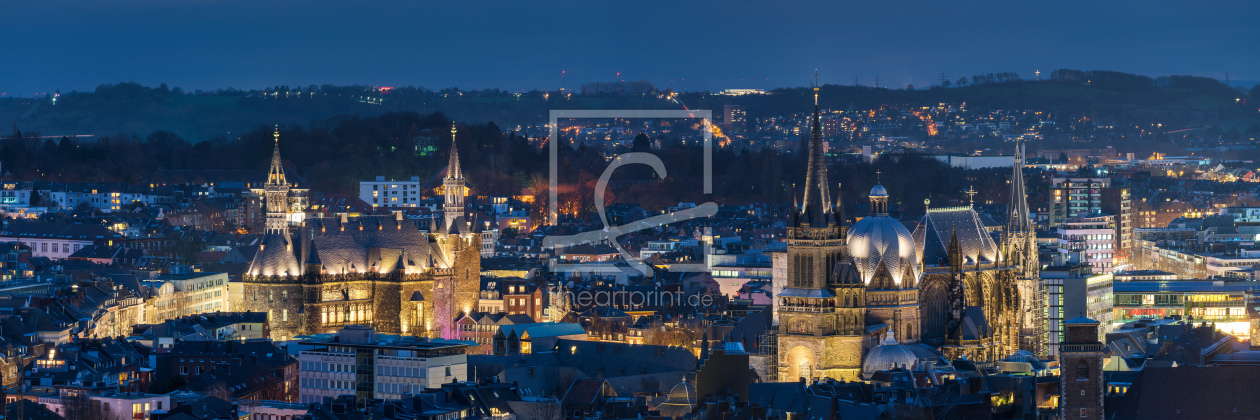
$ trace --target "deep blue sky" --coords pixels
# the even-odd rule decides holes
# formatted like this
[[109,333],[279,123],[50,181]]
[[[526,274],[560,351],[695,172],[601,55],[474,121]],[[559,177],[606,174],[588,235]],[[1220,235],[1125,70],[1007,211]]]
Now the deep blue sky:
[[90,89],[101,83],[135,81],[149,86],[164,82],[187,90],[232,87],[244,89],[276,85],[341,84],[474,88],[553,89],[560,87],[562,69],[569,89],[585,82],[612,80],[619,71],[623,79],[648,81],[679,90],[804,86],[817,66],[825,83],[873,83],[877,73],[885,86],[934,83],[942,71],[951,79],[978,73],[1012,71],[1026,78],[1058,68],[1115,70],[1152,75],[1185,74],[1260,81],[1260,1],[1095,0],[1091,1],[756,1],[560,1],[543,8],[530,1],[314,0],[0,0],[0,53],[0,91],[13,95],[54,90]]

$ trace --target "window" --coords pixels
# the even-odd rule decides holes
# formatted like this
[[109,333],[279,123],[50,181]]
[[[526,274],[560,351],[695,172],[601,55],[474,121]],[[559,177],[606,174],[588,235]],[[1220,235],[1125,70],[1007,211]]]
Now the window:
[[186,366],[182,366],[181,365],[180,370],[181,375],[187,375],[188,373],[188,367]]
[[[1077,380],[1089,379],[1089,365],[1084,361],[1078,361],[1076,368],[1076,374]],[[1082,389],[1082,394],[1084,391]]]
[[287,309],[283,309],[282,311],[283,321],[288,321]]

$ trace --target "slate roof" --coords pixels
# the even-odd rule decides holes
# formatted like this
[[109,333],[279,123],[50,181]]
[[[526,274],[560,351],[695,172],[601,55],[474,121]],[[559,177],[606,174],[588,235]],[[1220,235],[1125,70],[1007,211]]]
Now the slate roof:
[[955,332],[955,336],[963,340],[978,340],[993,335],[981,306],[968,306],[965,310],[962,321]]
[[307,228],[313,237],[311,250],[328,273],[368,272],[374,267],[380,272],[390,272],[401,266],[423,268],[437,266],[445,269],[447,265],[444,259],[436,260],[430,257],[440,257],[441,253],[436,250],[436,244],[431,244],[426,234],[418,229],[413,221],[396,219],[391,215],[366,216],[350,219],[344,224],[333,218],[307,219]]
[[1253,419],[1260,410],[1260,398],[1256,398],[1256,390],[1260,389],[1260,366],[1200,367],[1148,367],[1144,368],[1116,409],[1113,419],[1187,419],[1191,418],[1216,419]]
[[255,254],[248,272],[254,275],[277,275],[282,276],[287,275],[296,276],[302,273],[301,268],[298,262],[292,240],[287,234],[266,234],[258,250]]
[[967,208],[930,209],[912,234],[925,265],[947,265],[949,260],[947,250],[952,235],[957,232],[959,243],[962,249],[965,264],[974,264],[978,262],[990,263],[997,260],[998,254],[997,246],[974,210]]
[[12,221],[0,229],[0,236],[39,239],[61,239],[84,240],[113,239],[122,238],[123,236],[98,224],[80,224]]

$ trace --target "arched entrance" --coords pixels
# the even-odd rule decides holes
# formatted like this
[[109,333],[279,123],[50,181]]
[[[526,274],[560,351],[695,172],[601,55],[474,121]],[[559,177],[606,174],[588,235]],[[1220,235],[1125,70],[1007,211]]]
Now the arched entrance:
[[805,346],[797,346],[788,351],[784,357],[783,364],[786,369],[785,375],[780,380],[786,382],[794,382],[803,377],[809,379],[815,377],[816,363],[816,358],[814,352]]

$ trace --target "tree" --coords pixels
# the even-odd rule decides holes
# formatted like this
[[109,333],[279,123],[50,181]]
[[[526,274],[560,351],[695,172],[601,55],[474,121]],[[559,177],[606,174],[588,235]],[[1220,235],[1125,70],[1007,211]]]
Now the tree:
[[63,411],[63,417],[67,420],[124,420],[126,418],[111,410],[106,410],[101,404],[92,402],[86,395],[82,394],[62,399]]
[[563,418],[563,407],[560,402],[549,399],[540,399],[536,401],[522,401],[514,405],[521,407],[517,412],[521,420],[559,420]]
[[640,133],[633,139],[632,152],[649,152],[651,140],[645,133]]
[[[1255,101],[1260,101],[1260,83],[1252,87],[1249,92],[1249,96]],[[16,132],[16,125],[15,130]]]

